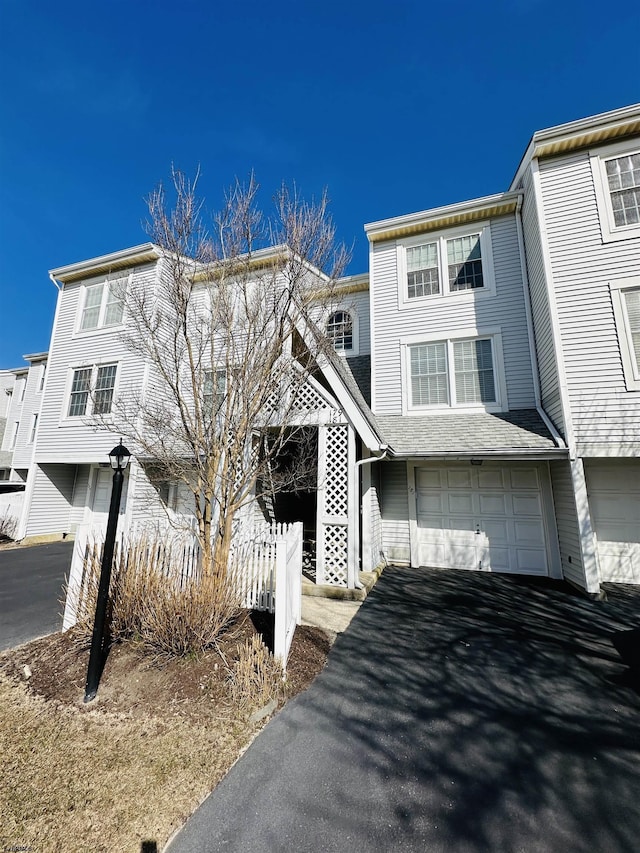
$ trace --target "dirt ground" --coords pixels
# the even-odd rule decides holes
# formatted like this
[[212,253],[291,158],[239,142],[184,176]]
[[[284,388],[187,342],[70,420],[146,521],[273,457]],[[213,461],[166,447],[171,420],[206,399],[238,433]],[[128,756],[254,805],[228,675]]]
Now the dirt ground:
[[[237,658],[238,647],[258,630],[270,642],[270,617],[260,614],[244,615],[221,639],[217,648],[197,658],[165,660],[155,659],[134,643],[116,644],[109,652],[96,699],[85,706],[83,702],[88,656],[88,651],[78,649],[72,632],[54,634],[5,653],[0,658],[0,670],[11,679],[24,682],[30,693],[63,705],[74,706],[80,711],[99,710],[136,716],[185,716],[196,722],[204,722],[213,711],[233,710],[229,695],[229,670]],[[324,666],[329,649],[329,639],[322,630],[308,626],[299,626],[296,630],[288,663],[285,697],[289,698],[307,687]],[[31,677],[25,678],[24,666],[29,666]]]

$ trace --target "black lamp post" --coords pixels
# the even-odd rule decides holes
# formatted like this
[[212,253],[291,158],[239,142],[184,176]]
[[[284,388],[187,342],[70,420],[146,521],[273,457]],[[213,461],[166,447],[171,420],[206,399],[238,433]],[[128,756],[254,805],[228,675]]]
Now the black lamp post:
[[110,463],[114,472],[111,498],[101,568],[90,654],[86,682],[84,702],[89,702],[95,698],[97,691],[104,661],[104,631],[113,557],[124,475],[124,471],[130,460],[130,453],[121,442],[109,454]]

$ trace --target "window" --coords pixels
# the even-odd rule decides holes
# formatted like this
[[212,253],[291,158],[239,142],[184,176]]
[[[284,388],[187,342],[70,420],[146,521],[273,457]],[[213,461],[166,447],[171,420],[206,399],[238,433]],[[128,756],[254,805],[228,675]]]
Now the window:
[[43,391],[44,387],[46,372],[46,363],[43,363],[41,367],[40,379],[38,391],[41,392]]
[[85,290],[85,296],[80,325],[80,330],[85,331],[122,324],[124,308],[124,294],[126,283],[126,278],[120,279],[89,286]]
[[407,348],[408,408],[471,406],[499,410],[501,401],[495,361],[494,346],[497,336],[468,339],[460,339],[409,344]]
[[38,413],[34,413],[32,419],[31,430],[30,432],[29,443],[34,443],[36,434],[38,419]]
[[605,161],[605,165],[609,192],[615,225],[617,227],[640,224],[640,152]]
[[14,422],[14,425],[10,443],[9,450],[14,450],[16,445],[19,430],[20,422]]
[[490,242],[489,225],[471,233],[449,234],[403,242],[399,247],[398,268],[402,291],[400,301],[406,306],[417,298],[452,295],[456,293],[474,291],[488,291],[492,289],[492,276],[490,268]]
[[631,148],[631,142],[614,144],[590,156],[602,233],[602,240],[606,242],[640,236],[640,150]]
[[354,347],[353,320],[351,315],[348,311],[338,310],[331,314],[327,323],[327,335],[332,342],[337,351],[352,351]]
[[640,277],[635,277],[610,282],[610,288],[625,380],[627,390],[640,390]]
[[25,395],[27,382],[27,377],[20,378],[19,404],[20,403],[24,402]]
[[226,370],[222,368],[220,369],[205,371],[203,386],[203,402],[206,410],[211,411],[214,415],[221,409],[224,403],[227,391],[226,382]]
[[74,370],[72,379],[68,412],[68,417],[83,417],[90,414],[97,415],[109,414],[111,410],[117,371],[117,365],[104,365],[106,366],[87,367]]

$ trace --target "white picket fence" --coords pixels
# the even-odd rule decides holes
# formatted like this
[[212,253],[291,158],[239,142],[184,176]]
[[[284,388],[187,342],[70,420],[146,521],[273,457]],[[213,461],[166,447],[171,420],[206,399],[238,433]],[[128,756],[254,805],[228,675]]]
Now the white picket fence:
[[[255,528],[246,532],[234,542],[230,559],[230,569],[235,580],[242,607],[274,613],[274,656],[280,660],[284,671],[295,629],[301,620],[302,569],[302,522],[288,525],[280,524]],[[87,525],[80,525],[77,530],[68,583],[63,622],[63,632],[74,626],[85,587],[87,559],[91,552],[102,548],[103,530],[93,530]],[[161,554],[154,554],[154,565],[181,566],[178,583],[184,584],[198,572],[199,556],[197,541],[190,533],[177,537],[169,537],[163,542]],[[116,556],[126,537],[121,535],[116,544]]]

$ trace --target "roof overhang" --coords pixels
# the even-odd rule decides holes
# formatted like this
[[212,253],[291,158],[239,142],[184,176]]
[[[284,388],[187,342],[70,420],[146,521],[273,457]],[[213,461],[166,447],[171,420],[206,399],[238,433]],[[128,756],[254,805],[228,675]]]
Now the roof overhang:
[[640,104],[633,105],[538,131],[533,136],[521,160],[515,175],[511,183],[511,187],[517,186],[522,174],[533,159],[545,158],[636,135],[640,132]]
[[163,254],[155,244],[146,243],[137,246],[54,269],[49,271],[50,277],[65,284],[93,276],[115,272],[155,261]]
[[367,224],[364,227],[369,241],[373,243],[385,240],[395,239],[496,217],[514,213],[521,202],[521,194],[516,191],[510,191],[402,216]]

